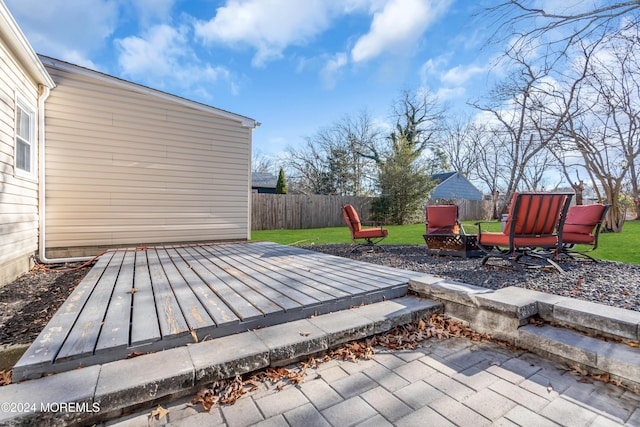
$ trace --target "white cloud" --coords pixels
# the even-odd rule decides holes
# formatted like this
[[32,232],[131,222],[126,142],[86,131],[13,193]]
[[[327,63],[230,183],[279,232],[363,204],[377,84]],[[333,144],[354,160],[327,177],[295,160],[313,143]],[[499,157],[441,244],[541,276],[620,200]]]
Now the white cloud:
[[467,92],[464,87],[458,86],[459,87],[450,88],[442,87],[437,90],[435,94],[436,98],[440,101],[446,101],[458,98],[461,98],[465,96]]
[[101,48],[105,44],[116,28],[118,16],[118,2],[114,0],[68,0],[62,1],[40,0],[6,0],[7,6],[37,52],[71,62],[87,65],[91,63],[87,58],[93,50]]
[[331,89],[335,87],[337,74],[347,65],[348,58],[346,53],[340,52],[342,53],[337,53],[327,61],[320,73],[320,75],[326,87]]
[[466,65],[459,65],[448,70],[441,76],[441,80],[446,83],[457,85],[462,85],[475,76],[486,72],[487,68],[472,64]]
[[176,1],[177,0],[129,0],[131,5],[134,7],[138,15],[139,19],[143,24],[147,24],[151,22],[161,22],[170,21],[171,11]]
[[200,21],[195,24],[196,35],[206,43],[221,43],[242,45],[253,47],[257,51],[253,59],[253,65],[260,66],[270,60],[280,58],[287,47],[291,45],[303,45],[328,28],[335,5],[331,2],[320,0],[307,0],[303,3],[290,0],[229,0],[226,6],[218,8],[215,17],[206,22]]
[[451,0],[392,0],[385,3],[383,9],[375,11],[369,32],[357,41],[351,52],[351,56],[354,62],[366,61],[375,58],[384,52],[396,49],[403,49],[414,44],[423,34],[429,26],[442,16],[451,3]]
[[152,86],[162,88],[168,85],[177,86],[198,93],[201,97],[210,98],[211,94],[206,90],[206,85],[221,80],[230,80],[230,72],[223,67],[215,67],[208,64],[202,64],[188,44],[189,40],[187,29],[183,27],[177,29],[167,25],[158,25],[151,28],[140,36],[133,36],[115,41],[120,53],[118,62],[122,70],[122,74],[137,81],[141,81]]

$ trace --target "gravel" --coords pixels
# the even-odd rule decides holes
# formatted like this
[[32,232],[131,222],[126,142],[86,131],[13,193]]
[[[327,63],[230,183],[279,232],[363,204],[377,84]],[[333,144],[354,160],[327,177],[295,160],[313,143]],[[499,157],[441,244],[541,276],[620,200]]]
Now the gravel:
[[509,286],[515,286],[538,291],[585,300],[640,312],[640,265],[606,261],[593,262],[589,260],[562,260],[559,264],[566,272],[563,274],[551,269],[537,269],[529,270],[522,274],[512,269],[499,266],[481,266],[481,258],[465,258],[427,255],[425,246],[413,245],[384,245],[385,252],[351,252],[352,247],[348,245],[309,245],[304,248],[316,251],[368,262],[425,273],[495,290]]

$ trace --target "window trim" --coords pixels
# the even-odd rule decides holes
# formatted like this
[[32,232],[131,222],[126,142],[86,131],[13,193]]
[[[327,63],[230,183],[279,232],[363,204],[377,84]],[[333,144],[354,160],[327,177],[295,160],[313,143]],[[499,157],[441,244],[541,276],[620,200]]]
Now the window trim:
[[[37,157],[37,138],[35,134],[36,128],[36,109],[29,103],[25,101],[24,97],[18,94],[16,97],[14,115],[14,176],[36,181],[37,175],[37,167],[36,163]],[[29,160],[30,168],[28,171],[18,167],[18,139],[28,144],[30,148],[30,156]],[[18,135],[18,111],[20,110],[29,116],[29,129],[30,141],[27,141]]]

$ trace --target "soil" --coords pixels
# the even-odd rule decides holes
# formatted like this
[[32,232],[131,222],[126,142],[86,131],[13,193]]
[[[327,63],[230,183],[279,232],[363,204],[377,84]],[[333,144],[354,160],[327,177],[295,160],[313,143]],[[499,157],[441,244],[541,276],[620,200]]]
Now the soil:
[[92,266],[86,266],[76,269],[71,265],[59,266],[61,271],[53,271],[37,267],[0,289],[0,345],[23,344],[29,344],[33,341],[90,269]]

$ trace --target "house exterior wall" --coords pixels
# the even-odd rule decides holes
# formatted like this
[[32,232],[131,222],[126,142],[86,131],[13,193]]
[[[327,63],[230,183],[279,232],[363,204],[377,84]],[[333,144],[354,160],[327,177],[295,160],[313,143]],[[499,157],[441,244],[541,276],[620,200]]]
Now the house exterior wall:
[[456,173],[456,174],[442,182],[435,188],[431,195],[430,199],[455,199],[478,200],[482,200],[482,193],[476,188],[466,179],[460,174]]
[[[37,117],[38,85],[29,75],[4,40],[0,37],[0,286],[9,282],[28,270],[32,265],[31,257],[37,249],[38,237],[38,197],[37,162],[33,164],[34,174],[31,178],[20,177],[15,171],[15,138],[16,102],[18,98],[34,112],[34,131],[37,136]],[[37,139],[34,139],[34,149],[37,149]]]
[[42,61],[57,85],[46,102],[45,195],[46,199],[45,230],[47,258],[98,254],[100,248],[183,242],[241,240],[250,238],[250,184],[251,134],[253,128],[232,115],[140,86],[42,56]]

